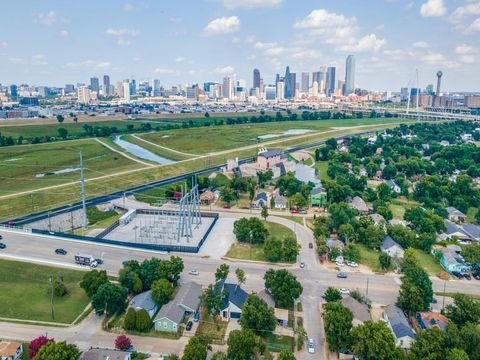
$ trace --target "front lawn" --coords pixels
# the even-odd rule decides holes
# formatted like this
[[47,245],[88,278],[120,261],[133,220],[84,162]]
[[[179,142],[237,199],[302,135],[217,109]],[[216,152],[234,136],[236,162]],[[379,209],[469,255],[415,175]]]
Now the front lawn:
[[200,322],[195,335],[202,335],[206,336],[212,340],[213,344],[220,344],[220,345],[224,344],[224,338],[226,333],[228,322],[219,320],[215,322],[211,315],[208,314],[205,309],[202,309],[201,315]]
[[[88,304],[89,299],[79,284],[85,272],[65,269],[14,261],[0,260],[0,317],[23,320],[44,321],[51,321],[61,323],[72,323]],[[54,303],[55,318],[52,320],[50,300],[50,286],[49,279],[50,275],[56,280],[62,278],[68,290],[68,294],[63,297],[54,297]]]
[[421,267],[431,275],[437,275],[444,271],[439,262],[437,258],[431,254],[430,254],[418,249],[414,249],[415,252],[415,256],[418,260]]
[[288,350],[293,351],[294,338],[288,336],[271,334],[265,339],[266,341],[267,346],[268,350],[275,352],[279,352],[283,350]]
[[360,260],[360,264],[364,265],[370,268],[372,271],[380,273],[384,273],[385,272],[380,266],[379,259],[380,251],[371,249],[366,246],[362,244],[355,244],[355,246],[359,249],[361,258]]

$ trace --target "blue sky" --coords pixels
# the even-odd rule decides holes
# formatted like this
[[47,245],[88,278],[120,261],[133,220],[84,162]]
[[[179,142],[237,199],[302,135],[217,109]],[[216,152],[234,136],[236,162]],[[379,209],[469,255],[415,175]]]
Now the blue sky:
[[337,77],[343,78],[345,58],[351,53],[357,56],[356,85],[373,90],[397,90],[402,86],[415,85],[415,69],[419,69],[421,87],[434,82],[436,70],[444,70],[444,91],[480,91],[480,0],[198,0],[147,0],[129,1],[99,0],[95,1],[23,0],[0,2],[3,30],[0,34],[0,84],[23,83],[61,86],[66,83],[88,82],[90,77],[110,74],[112,82],[133,76],[138,81],[158,78],[165,85],[221,80],[222,76],[235,74],[251,85],[253,68],[258,67],[266,83],[272,83],[276,72],[283,73],[287,64],[296,73],[317,71],[321,65],[337,66]]

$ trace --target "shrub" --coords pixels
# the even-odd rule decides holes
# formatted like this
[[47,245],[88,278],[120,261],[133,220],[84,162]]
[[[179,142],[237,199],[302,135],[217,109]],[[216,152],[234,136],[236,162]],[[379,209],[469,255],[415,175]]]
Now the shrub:
[[32,340],[29,344],[29,349],[28,356],[31,360],[32,359],[34,358],[41,347],[51,342],[54,342],[54,339],[48,339],[46,336],[42,335]]
[[68,290],[66,286],[62,280],[60,280],[56,279],[54,282],[54,295],[57,297],[61,297],[65,296],[68,292]]
[[136,310],[130,307],[127,312],[124,321],[124,329],[127,330],[134,330],[136,327]]
[[135,330],[142,332],[146,332],[150,330],[153,324],[151,319],[148,313],[145,309],[140,309],[136,314]]
[[115,340],[115,348],[119,350],[128,350],[132,343],[130,338],[125,335],[119,335]]

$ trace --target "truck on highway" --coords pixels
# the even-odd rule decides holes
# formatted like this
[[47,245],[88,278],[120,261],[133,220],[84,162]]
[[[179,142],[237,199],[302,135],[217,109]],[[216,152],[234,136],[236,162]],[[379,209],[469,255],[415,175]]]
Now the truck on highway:
[[75,263],[81,265],[89,266],[93,268],[95,268],[98,264],[97,262],[92,255],[86,254],[77,253],[75,256]]

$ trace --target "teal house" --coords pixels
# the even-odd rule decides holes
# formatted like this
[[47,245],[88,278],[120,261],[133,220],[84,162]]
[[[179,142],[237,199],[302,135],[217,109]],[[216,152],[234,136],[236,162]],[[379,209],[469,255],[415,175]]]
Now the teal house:
[[320,186],[318,186],[311,190],[311,205],[314,206],[323,207],[326,205],[327,201],[327,194],[324,189]]
[[455,272],[464,273],[470,271],[470,266],[466,264],[463,258],[455,248],[447,247],[440,250],[442,255],[440,258],[440,264],[446,271],[450,273]]

